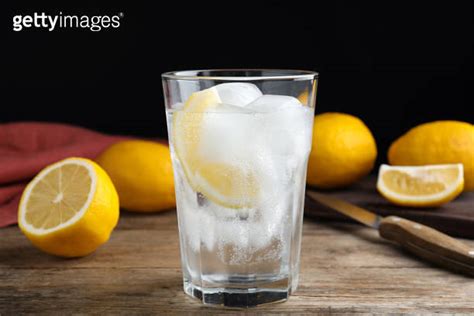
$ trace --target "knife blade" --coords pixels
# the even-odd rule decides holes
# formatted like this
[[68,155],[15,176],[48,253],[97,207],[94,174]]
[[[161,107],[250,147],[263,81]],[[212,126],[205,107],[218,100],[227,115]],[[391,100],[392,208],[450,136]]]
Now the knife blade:
[[307,195],[313,200],[345,215],[361,223],[378,230],[381,237],[395,243],[420,258],[447,269],[468,275],[474,278],[474,248],[445,234],[427,226],[396,216],[383,217],[357,206],[326,194],[308,190]]
[[346,202],[339,199],[334,198],[325,194],[318,193],[313,191],[308,191],[307,194],[313,199],[331,208],[332,209],[336,210],[353,219],[370,227],[378,229],[378,228],[383,217],[352,204]]

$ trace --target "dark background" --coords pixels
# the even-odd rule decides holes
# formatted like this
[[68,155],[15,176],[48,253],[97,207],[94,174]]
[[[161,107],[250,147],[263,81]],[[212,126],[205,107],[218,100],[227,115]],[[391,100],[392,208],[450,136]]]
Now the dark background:
[[[109,133],[167,137],[160,74],[170,70],[213,68],[290,68],[316,70],[320,72],[316,112],[339,111],[353,114],[361,118],[373,132],[379,146],[379,161],[385,160],[387,145],[408,129],[420,123],[440,119],[454,119],[474,122],[472,68],[473,27],[471,1],[386,2],[343,1],[305,2],[286,1],[256,2],[222,1],[212,4],[196,1],[157,2],[155,6],[132,1],[125,5],[100,5],[98,1],[67,8],[63,5],[47,7],[43,4],[23,5],[16,3],[7,10],[2,10],[4,39],[1,45],[3,63],[1,72],[5,80],[1,85],[0,122],[27,120],[68,122]],[[124,12],[120,28],[93,32],[81,29],[43,30],[25,29],[21,32],[12,32],[12,17],[17,14],[32,14],[36,11],[54,15],[61,11],[65,14],[112,15]]]

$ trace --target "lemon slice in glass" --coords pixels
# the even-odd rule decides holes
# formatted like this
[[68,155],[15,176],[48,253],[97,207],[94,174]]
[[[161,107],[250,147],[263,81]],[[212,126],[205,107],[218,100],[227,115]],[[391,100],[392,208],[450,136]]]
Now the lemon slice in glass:
[[193,93],[185,103],[183,109],[173,114],[172,133],[172,140],[175,151],[187,179],[192,188],[213,202],[222,206],[230,208],[239,208],[250,207],[255,204],[259,191],[255,172],[251,170],[245,170],[228,162],[213,161],[210,157],[205,157],[201,151],[203,126],[207,112],[212,112],[222,106],[217,89],[215,87]]

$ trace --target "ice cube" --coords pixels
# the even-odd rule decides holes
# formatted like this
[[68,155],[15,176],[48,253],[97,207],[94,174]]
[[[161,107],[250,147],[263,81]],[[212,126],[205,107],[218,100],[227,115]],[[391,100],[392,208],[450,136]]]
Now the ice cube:
[[264,95],[245,107],[246,109],[254,111],[262,116],[262,123],[260,135],[263,139],[262,143],[271,150],[271,156],[276,155],[287,156],[289,159],[295,155],[299,157],[307,154],[310,148],[311,133],[312,131],[311,127],[313,116],[313,112],[311,108],[302,105],[299,100],[291,96],[271,95]]
[[266,112],[277,111],[288,108],[293,107],[302,107],[301,102],[297,99],[290,96],[274,95],[266,94],[268,95],[263,95],[246,106],[246,108],[253,110],[257,112]]
[[252,102],[258,98],[262,96],[262,93],[256,85],[249,83],[231,82],[233,83],[226,83],[220,84],[215,86],[221,99],[222,103],[243,107]]
[[241,161],[247,158],[251,155],[252,147],[252,135],[258,127],[252,119],[251,113],[248,109],[233,105],[225,104],[220,104],[210,112],[206,113],[203,118],[199,147],[200,155],[211,161],[216,161],[228,164],[233,164],[237,161]]
[[[302,105],[296,98],[285,96],[269,96],[265,95],[244,107],[227,104],[220,104],[204,114],[200,125],[199,146],[199,155],[208,161],[220,163],[239,168],[242,172],[255,175],[262,194],[259,199],[259,205],[276,199],[284,193],[287,186],[294,182],[293,178],[295,166],[299,161],[305,161],[311,146],[311,124],[313,117],[313,109]],[[273,230],[270,226],[267,230]]]

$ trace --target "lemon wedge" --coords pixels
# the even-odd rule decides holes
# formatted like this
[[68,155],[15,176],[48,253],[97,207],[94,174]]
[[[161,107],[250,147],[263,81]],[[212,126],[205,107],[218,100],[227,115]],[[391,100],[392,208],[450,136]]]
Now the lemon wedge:
[[241,208],[254,206],[259,191],[255,172],[248,170],[243,170],[237,166],[229,163],[214,161],[201,152],[203,126],[206,113],[217,109],[221,106],[221,99],[216,88],[212,87],[192,94],[185,103],[183,109],[173,114],[172,135],[172,144],[179,162],[190,185],[195,191],[203,194],[206,198],[219,205],[230,208]]
[[388,200],[395,204],[403,206],[420,207],[432,207],[444,204],[456,198],[462,191],[464,186],[463,169],[463,164],[457,164],[432,165],[420,166],[391,166],[383,164],[379,170],[377,185],[378,191]]
[[50,254],[67,257],[75,257],[87,255],[109,239],[110,233],[116,225],[119,217],[119,203],[117,193],[110,179],[103,169],[90,160],[81,158],[68,158],[45,168],[28,184],[23,193],[19,206],[18,219],[19,227],[29,240],[40,249]]

